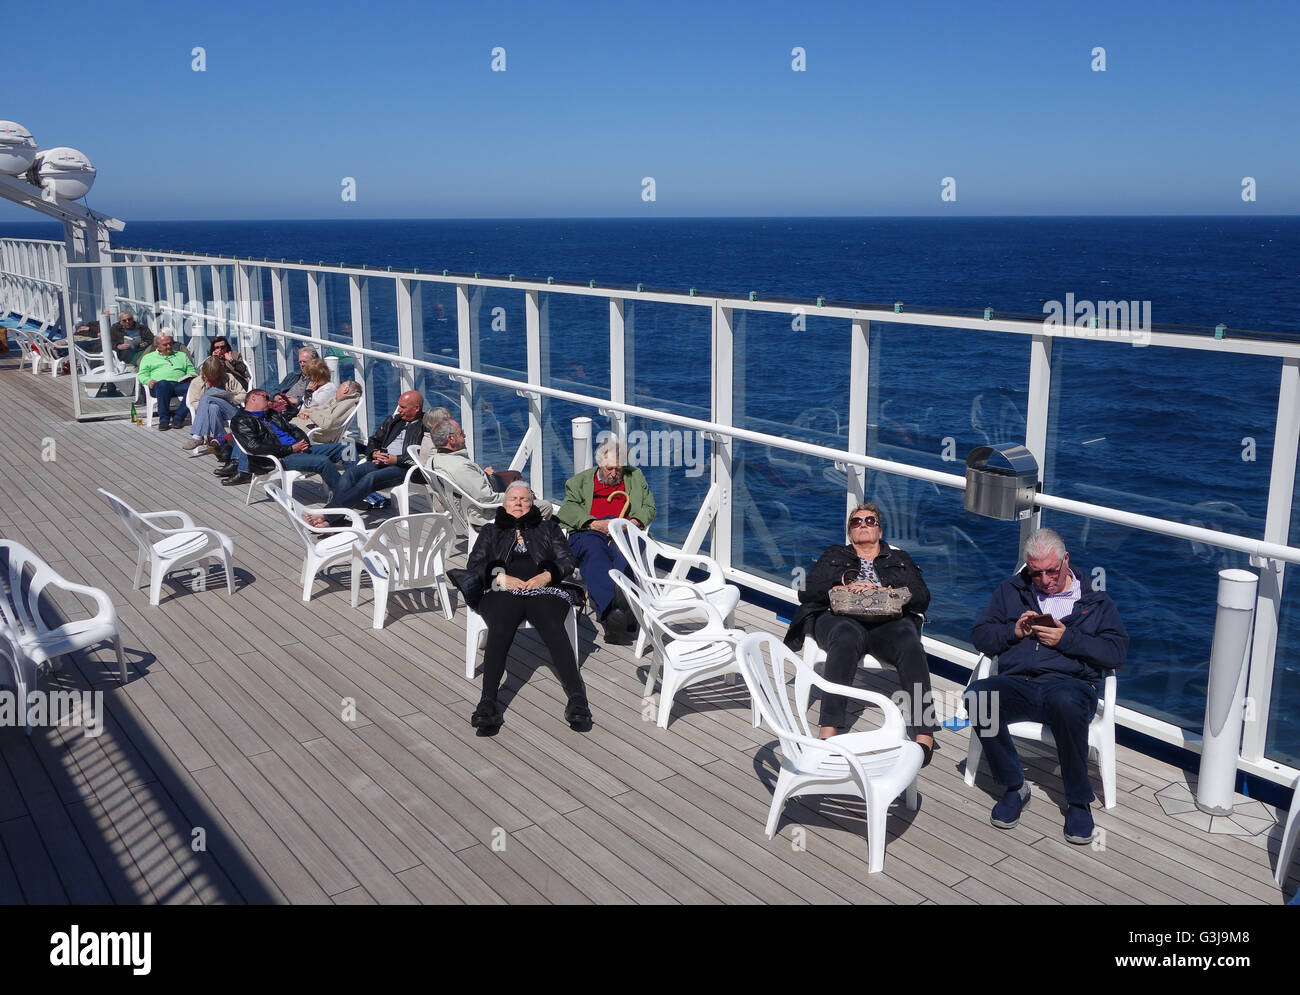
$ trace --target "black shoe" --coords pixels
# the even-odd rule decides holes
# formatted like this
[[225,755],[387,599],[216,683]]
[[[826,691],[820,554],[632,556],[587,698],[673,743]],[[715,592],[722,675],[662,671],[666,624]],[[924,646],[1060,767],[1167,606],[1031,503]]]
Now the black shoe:
[[611,607],[604,619],[605,639],[606,643],[617,643],[623,640],[628,630],[629,616],[626,611],[618,607]]
[[481,699],[470,720],[472,726],[479,730],[479,735],[486,736],[495,735],[505,720],[497,699],[494,697]]
[[222,477],[228,477],[234,474],[238,471],[238,463],[234,460],[230,460],[223,464],[213,471],[215,476]]
[[585,693],[570,696],[564,713],[564,717],[574,731],[586,733],[591,730],[593,723],[592,713],[589,708]]
[[158,430],[162,432],[169,431],[171,428],[171,423],[166,423],[160,422],[158,426]]
[[253,479],[251,473],[241,473],[238,472],[222,480],[222,486],[239,486],[250,483]]

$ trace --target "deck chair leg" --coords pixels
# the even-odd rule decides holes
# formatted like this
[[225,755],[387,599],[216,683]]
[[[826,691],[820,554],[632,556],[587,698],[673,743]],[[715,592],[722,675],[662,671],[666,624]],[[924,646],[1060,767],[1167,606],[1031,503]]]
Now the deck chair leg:
[[868,829],[868,846],[869,862],[868,873],[879,873],[883,867],[888,804],[873,804],[867,799]]
[[151,572],[150,587],[150,606],[159,606],[161,586],[163,579],[164,572],[162,563],[155,563]]
[[967,786],[974,786],[982,755],[982,745],[972,725],[969,731],[970,738],[964,778]]
[[126,683],[128,679],[127,669],[124,654],[120,633],[114,635],[113,641],[119,667],[120,677],[121,683]]

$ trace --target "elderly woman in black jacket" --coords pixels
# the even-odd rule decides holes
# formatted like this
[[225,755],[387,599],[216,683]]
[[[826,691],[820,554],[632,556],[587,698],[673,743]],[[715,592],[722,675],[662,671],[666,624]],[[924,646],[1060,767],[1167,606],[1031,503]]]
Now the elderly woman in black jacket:
[[[851,685],[859,661],[867,653],[897,668],[908,707],[904,710],[910,733],[923,750],[927,765],[935,748],[930,675],[920,637],[921,615],[929,604],[930,595],[918,567],[904,551],[890,546],[883,540],[883,520],[876,504],[866,503],[851,511],[846,528],[851,544],[829,546],[810,573],[784,642],[797,652],[810,635],[826,653],[825,677],[832,682]],[[901,616],[877,620],[834,614],[830,609],[830,589],[843,586],[859,591],[882,587],[907,588],[911,597]],[[846,726],[847,698],[829,695],[822,698],[820,738],[829,738]]]
[[533,504],[532,492],[526,483],[517,480],[508,486],[494,520],[482,528],[463,571],[449,572],[469,604],[487,623],[482,697],[470,721],[483,734],[491,735],[503,724],[503,713],[496,696],[505,671],[508,653],[520,624],[527,619],[540,633],[568,698],[564,716],[575,731],[589,731],[592,721],[583,681],[566,628],[567,612],[581,603],[580,591],[564,583],[575,570],[575,558],[557,522],[543,518]]

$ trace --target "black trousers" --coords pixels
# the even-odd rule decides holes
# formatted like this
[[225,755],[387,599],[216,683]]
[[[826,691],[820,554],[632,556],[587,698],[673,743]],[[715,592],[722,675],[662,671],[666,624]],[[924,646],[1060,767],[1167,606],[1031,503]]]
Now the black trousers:
[[488,623],[484,654],[483,697],[495,697],[504,676],[508,655],[519,627],[525,619],[536,628],[546,646],[566,694],[570,697],[586,692],[565,624],[571,604],[563,598],[553,594],[525,595],[501,591],[488,591],[482,597],[476,612]]
[[[826,612],[817,618],[813,637],[828,656],[823,670],[827,680],[852,686],[856,669],[866,653],[897,669],[905,702],[900,703],[910,735],[935,732],[930,675],[924,650],[915,624],[907,615],[878,623],[867,623],[855,618]],[[821,708],[821,725],[842,728],[846,725],[846,712],[849,700],[843,696],[824,695]]]

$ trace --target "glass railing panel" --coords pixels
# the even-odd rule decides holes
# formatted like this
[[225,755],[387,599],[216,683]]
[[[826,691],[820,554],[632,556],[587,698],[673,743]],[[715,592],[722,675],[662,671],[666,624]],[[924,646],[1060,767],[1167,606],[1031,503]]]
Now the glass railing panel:
[[418,287],[420,300],[419,314],[421,318],[420,333],[415,338],[415,350],[418,358],[451,366],[458,366],[458,336],[456,294],[454,284],[419,281],[413,283],[413,292]]
[[733,311],[733,340],[734,424],[742,428],[839,449],[848,446],[848,404],[851,376],[851,322],[805,314],[789,315],[737,309]]
[[[479,384],[475,388],[474,413],[475,432],[473,458],[480,466],[503,470],[508,467],[528,429],[528,409],[527,400],[518,396],[514,390],[491,385]],[[487,367],[484,372],[506,375],[506,371]]]
[[311,335],[310,298],[309,282],[306,271],[294,269],[284,270],[284,282],[289,311],[288,329],[303,334]]
[[1280,362],[1275,358],[1228,354],[1214,356],[1211,377],[1202,351],[1058,338],[1053,346],[1052,393],[1045,489],[1055,495],[1258,538],[1263,535],[1279,386]]
[[629,300],[625,303],[625,371],[626,395],[628,403],[705,420],[710,420],[712,360],[711,330],[713,313],[709,307]]
[[[634,418],[628,421],[628,463],[641,468],[656,503],[656,518],[652,526],[654,534],[660,541],[679,546],[684,542],[707,494],[710,480],[709,463],[711,452],[709,444],[701,433],[658,420]],[[593,413],[593,447],[601,432],[609,429],[608,421]]]
[[469,318],[471,339],[477,343],[478,353],[475,369],[500,375],[510,375],[522,381],[527,381],[526,305],[524,292],[491,287],[471,287],[469,291]]
[[[562,390],[602,398],[610,397],[609,300],[604,298],[548,293],[539,295],[542,372],[542,384]],[[609,430],[608,420],[600,416],[595,406],[544,398],[542,404],[545,493],[562,495],[565,482],[573,473],[572,419],[581,415],[593,418],[593,449],[596,433]]]
[[350,284],[348,276],[339,273],[321,272],[318,277],[322,295],[321,334],[327,340],[351,345],[354,341]]
[[[1264,753],[1271,759],[1300,768],[1300,565],[1289,564],[1286,568],[1283,585],[1268,726]],[[1300,467],[1298,467],[1294,486],[1289,538],[1289,545],[1300,543]]]

